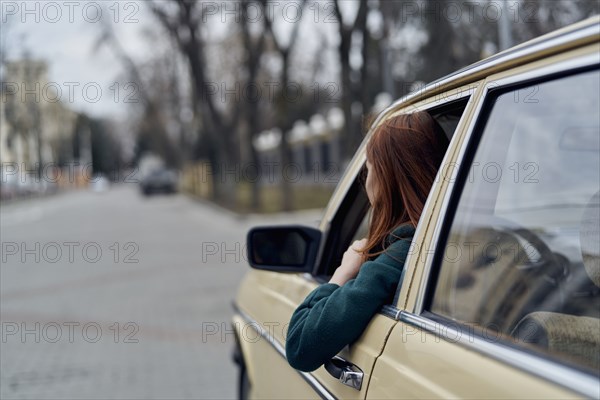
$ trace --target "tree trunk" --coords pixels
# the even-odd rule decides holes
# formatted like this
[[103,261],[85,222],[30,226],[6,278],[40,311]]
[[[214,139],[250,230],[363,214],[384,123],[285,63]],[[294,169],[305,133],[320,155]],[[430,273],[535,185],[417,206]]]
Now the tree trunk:
[[260,211],[261,204],[260,199],[260,182],[262,178],[261,166],[259,165],[260,161],[257,152],[252,143],[250,143],[250,159],[252,166],[257,172],[257,176],[250,182],[251,188],[251,193],[250,206],[251,210],[256,212]]
[[341,103],[344,116],[344,131],[343,136],[345,136],[346,140],[344,140],[345,145],[343,149],[343,159],[350,158],[353,153],[355,148],[354,140],[354,124],[352,112],[352,84],[350,76],[352,71],[349,63],[350,41],[350,35],[343,33],[339,49],[341,68],[342,99]]
[[288,51],[282,54],[283,61],[282,70],[282,90],[280,98],[280,110],[279,114],[281,134],[280,152],[281,156],[281,170],[282,210],[285,211],[290,211],[292,208],[292,188],[286,173],[291,161],[291,156],[287,137],[287,133],[291,127],[291,121],[289,121],[288,112],[288,106],[286,94],[289,83],[289,58],[290,52]]

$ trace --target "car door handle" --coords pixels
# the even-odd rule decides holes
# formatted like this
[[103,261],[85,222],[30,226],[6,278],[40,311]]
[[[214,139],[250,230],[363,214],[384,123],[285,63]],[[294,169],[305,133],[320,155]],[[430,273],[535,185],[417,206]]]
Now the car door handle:
[[357,390],[361,390],[364,375],[363,371],[355,365],[345,360],[338,356],[335,356],[324,364],[324,366],[328,373],[345,385],[349,386]]

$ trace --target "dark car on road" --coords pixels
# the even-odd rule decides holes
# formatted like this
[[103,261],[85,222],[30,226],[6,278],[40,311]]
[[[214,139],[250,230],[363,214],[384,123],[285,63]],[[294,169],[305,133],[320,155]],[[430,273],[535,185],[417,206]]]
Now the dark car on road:
[[178,177],[175,171],[168,169],[159,169],[153,171],[143,178],[140,183],[140,190],[145,195],[149,195],[159,193],[177,193]]

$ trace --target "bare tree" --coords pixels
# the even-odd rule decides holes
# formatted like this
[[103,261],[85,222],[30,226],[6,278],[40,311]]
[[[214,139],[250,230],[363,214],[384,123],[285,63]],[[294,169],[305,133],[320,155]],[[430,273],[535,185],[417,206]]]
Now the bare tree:
[[165,110],[162,106],[160,96],[153,95],[149,89],[144,83],[140,68],[124,49],[114,32],[112,25],[108,23],[101,24],[101,34],[95,43],[94,50],[96,50],[102,46],[107,46],[124,67],[128,76],[135,82],[136,94],[143,110],[143,116],[138,128],[137,149],[137,156],[141,155],[144,151],[149,151],[162,157],[167,164],[173,166],[179,166],[180,159],[177,152],[168,136],[167,129],[167,118],[165,114]]
[[[355,87],[352,80],[352,68],[350,64],[350,54],[352,47],[352,37],[354,33],[359,31],[363,33],[363,46],[362,55],[366,57],[366,47],[369,43],[366,39],[368,34],[366,26],[368,7],[367,0],[359,0],[358,10],[355,19],[350,24],[344,23],[343,14],[340,6],[341,0],[334,0],[335,12],[338,22],[338,28],[340,37],[339,56],[341,71],[342,101],[342,108],[345,119],[345,131],[348,139],[343,142],[346,144],[344,151],[346,156],[350,156],[354,151],[360,142],[360,132],[355,122],[352,110],[352,104],[357,97]],[[361,83],[366,86],[366,78],[365,72],[366,58],[363,57],[363,62],[361,70]],[[365,111],[364,107],[367,104],[363,104],[363,112]]]
[[512,25],[518,42],[522,42],[541,35],[591,16],[600,13],[600,2],[593,0],[530,0],[516,3],[511,11],[513,16],[512,20],[518,22]]
[[[292,195],[290,183],[284,174],[285,169],[289,164],[291,160],[291,154],[287,137],[287,133],[292,127],[294,121],[290,118],[289,105],[286,92],[290,86],[290,57],[297,42],[301,20],[295,21],[289,39],[285,46],[281,37],[275,34],[273,27],[274,22],[271,16],[267,14],[264,19],[266,29],[270,34],[274,47],[280,56],[282,61],[279,83],[281,87],[276,101],[277,115],[277,125],[282,133],[280,145],[282,176],[281,184],[282,194],[282,208],[285,212],[292,209]],[[302,0],[300,6],[300,10],[304,10],[307,0]],[[266,7],[267,0],[262,0]]]
[[[257,79],[260,67],[260,62],[265,49],[266,35],[262,34],[258,35],[258,38],[253,37],[249,24],[248,10],[252,0],[242,0],[242,17],[241,24],[244,47],[246,52],[245,65],[248,76],[246,86],[247,88],[258,87]],[[251,163],[256,166],[260,165],[257,151],[253,144],[253,138],[259,132],[260,114],[259,101],[248,101],[245,106],[245,113],[247,132],[247,140],[246,145],[249,150]],[[250,205],[253,210],[260,210],[260,193],[259,180],[255,179],[251,184],[251,203]]]
[[[212,190],[213,199],[219,201],[229,201],[233,198],[231,182],[221,179],[223,168],[227,168],[231,159],[230,149],[232,148],[234,135],[240,116],[240,112],[231,112],[226,116],[217,106],[214,98],[211,94],[213,90],[212,82],[209,78],[207,71],[207,65],[204,52],[206,45],[201,29],[200,22],[207,18],[205,7],[199,7],[200,3],[194,1],[172,0],[168,2],[149,2],[148,4],[151,10],[179,47],[182,53],[187,60],[194,88],[193,93],[195,99],[194,103],[200,115],[202,131],[208,150],[209,159],[212,169]],[[176,12],[169,12],[166,8],[174,8]],[[224,189],[224,193],[220,192]]]

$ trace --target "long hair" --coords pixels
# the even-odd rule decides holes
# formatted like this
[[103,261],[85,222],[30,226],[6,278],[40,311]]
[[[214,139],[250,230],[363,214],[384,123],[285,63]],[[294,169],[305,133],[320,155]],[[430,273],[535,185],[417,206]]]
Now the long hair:
[[372,165],[371,171],[374,187],[374,195],[367,244],[361,251],[365,259],[382,253],[386,248],[385,240],[397,226],[408,223],[416,227],[448,145],[448,140],[443,130],[427,112],[420,111],[412,113],[394,116],[383,122],[373,133],[367,144],[366,151],[367,159]]

